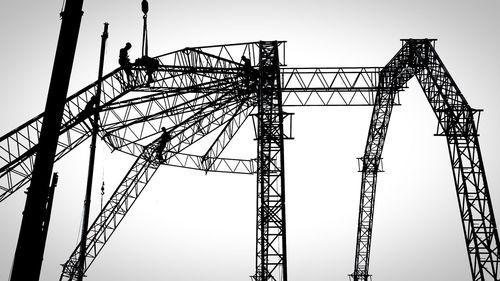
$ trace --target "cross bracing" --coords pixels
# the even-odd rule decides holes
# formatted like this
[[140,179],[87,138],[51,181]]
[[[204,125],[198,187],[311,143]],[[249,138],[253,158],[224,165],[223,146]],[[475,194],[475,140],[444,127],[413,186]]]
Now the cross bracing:
[[[99,135],[111,148],[135,156],[136,161],[89,229],[84,273],[93,262],[161,164],[213,172],[257,174],[258,190],[256,270],[251,276],[257,280],[287,280],[283,140],[289,138],[283,127],[283,121],[291,115],[283,109],[299,106],[372,106],[373,112],[362,163],[362,178],[357,240],[354,271],[351,276],[356,280],[368,279],[377,178],[380,169],[382,152],[393,106],[399,104],[399,94],[406,86],[406,82],[413,77],[417,78],[438,120],[439,128],[437,135],[446,136],[473,280],[499,280],[499,245],[497,229],[477,136],[478,109],[471,109],[434,49],[434,40],[404,40],[401,49],[385,67],[354,67],[296,68],[286,66],[284,54],[285,41],[269,41],[187,48],[156,57],[161,65],[150,77],[143,66],[133,65],[131,80],[120,67],[67,99],[59,139],[56,160],[60,159],[91,136],[90,119],[95,110],[99,113]],[[40,114],[0,138],[0,202],[30,181],[44,114]],[[223,157],[225,149],[250,116],[257,117],[257,129],[258,153],[256,159],[238,159],[234,157]],[[78,273],[73,268],[78,262],[78,246],[64,267],[61,279],[74,279]],[[155,153],[162,126],[171,133],[172,139],[158,157]],[[88,106],[99,85],[102,91],[98,105],[94,108]],[[207,147],[193,151],[192,147],[201,140],[212,137]],[[242,55],[249,59],[252,67],[250,72],[241,62]]]

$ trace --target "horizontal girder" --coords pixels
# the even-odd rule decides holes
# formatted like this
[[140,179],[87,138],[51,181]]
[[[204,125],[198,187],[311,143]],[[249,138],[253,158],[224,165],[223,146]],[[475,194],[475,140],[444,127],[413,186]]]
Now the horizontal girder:
[[348,106],[373,105],[378,87],[379,67],[344,67],[340,68],[328,67],[323,68],[281,68],[281,83],[283,106]]

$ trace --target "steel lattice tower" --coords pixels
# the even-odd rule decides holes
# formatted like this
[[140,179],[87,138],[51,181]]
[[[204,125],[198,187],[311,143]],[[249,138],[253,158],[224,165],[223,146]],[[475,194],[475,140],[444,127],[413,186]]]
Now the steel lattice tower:
[[259,83],[258,106],[258,134],[257,138],[258,144],[257,176],[258,180],[257,195],[257,259],[255,280],[287,280],[286,245],[285,202],[284,150],[283,109],[279,77],[279,65],[278,42],[260,42],[259,67]]

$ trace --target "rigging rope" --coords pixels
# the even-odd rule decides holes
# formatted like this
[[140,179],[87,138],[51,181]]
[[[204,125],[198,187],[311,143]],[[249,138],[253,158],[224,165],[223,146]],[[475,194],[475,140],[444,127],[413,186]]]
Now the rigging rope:
[[[103,158],[102,163],[102,172],[101,179],[102,183],[100,197],[100,208],[101,212],[102,212],[104,205],[105,186],[104,176],[105,174],[105,164],[106,162],[104,158],[106,157],[106,155],[104,149],[105,146],[103,145],[101,149],[102,149],[102,153],[101,154]],[[103,219],[101,216],[101,224]]]
[[105,191],[105,183],[103,179],[101,189],[101,208],[100,208],[102,212],[103,207],[103,203]]

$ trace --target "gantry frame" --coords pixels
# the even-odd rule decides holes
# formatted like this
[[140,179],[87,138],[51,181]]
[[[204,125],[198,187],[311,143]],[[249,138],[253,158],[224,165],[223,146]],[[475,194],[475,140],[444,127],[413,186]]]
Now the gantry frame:
[[434,45],[435,39],[405,39],[401,49],[381,71],[379,80],[380,86],[373,112],[363,160],[361,193],[354,272],[350,275],[355,280],[368,280],[370,276],[369,271],[369,264],[375,200],[376,180],[393,104],[394,95],[403,89],[407,81],[415,76],[438,120],[438,135],[446,137],[453,174],[458,202],[472,277],[473,281],[498,281],[500,277],[500,244],[497,227],[481,154],[477,131],[478,113],[480,112],[469,105],[436,52]]
[[[434,50],[433,40],[412,40],[403,40],[403,47],[384,68],[287,68],[284,62],[284,41],[267,41],[188,48],[156,57],[161,63],[151,82],[144,68],[137,65],[133,67],[133,79],[128,82],[122,68],[117,69],[67,99],[59,138],[57,160],[90,137],[89,113],[86,108],[98,85],[102,88],[102,98],[97,109],[100,115],[99,134],[111,148],[138,158],[89,230],[88,251],[84,274],[93,262],[160,165],[164,164],[206,171],[252,174],[257,173],[257,227],[255,280],[287,280],[286,253],[285,187],[283,141],[289,137],[283,124],[288,115],[282,108],[297,106],[374,106],[365,152],[362,158],[362,179],[354,273],[350,275],[357,280],[367,280],[369,265],[377,175],[380,170],[382,152],[393,106],[399,104],[399,93],[413,76],[417,77],[437,117],[441,128],[438,134],[447,138],[473,279],[498,281],[498,235],[479,147],[475,117],[478,111],[469,106]],[[41,114],[0,138],[0,202],[29,182],[33,160],[36,155],[39,129],[45,115]],[[257,119],[257,159],[243,159],[221,158],[222,153],[244,122],[252,115]],[[161,126],[169,127],[175,139],[165,149],[162,162],[153,156]],[[211,134],[216,135],[211,145],[201,154],[184,153],[185,149]],[[73,268],[78,247],[65,265],[61,279],[75,279]],[[238,60],[241,55],[248,56],[257,75],[246,76],[244,66]],[[259,86],[249,88],[249,84]]]

